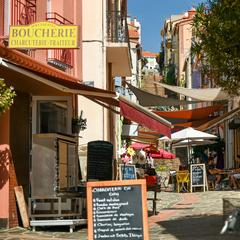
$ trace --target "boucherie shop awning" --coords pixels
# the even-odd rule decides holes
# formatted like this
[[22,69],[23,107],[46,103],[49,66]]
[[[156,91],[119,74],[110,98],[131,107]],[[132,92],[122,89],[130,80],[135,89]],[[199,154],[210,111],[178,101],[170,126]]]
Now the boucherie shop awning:
[[[159,135],[171,136],[171,123],[151,112],[147,109],[133,102],[122,96],[117,95],[115,92],[93,87],[87,86],[81,83],[79,79],[70,76],[46,64],[41,63],[18,51],[6,48],[0,44],[0,69],[2,77],[5,78],[8,83],[18,90],[18,87],[29,89],[34,93],[39,94],[39,92],[44,90],[43,94],[50,90],[54,94],[54,89],[65,94],[76,94],[81,95],[114,112],[123,116],[128,119],[159,133]],[[18,77],[11,78],[9,74],[13,74]],[[44,86],[48,86],[47,90]],[[119,113],[118,107],[121,109]]]

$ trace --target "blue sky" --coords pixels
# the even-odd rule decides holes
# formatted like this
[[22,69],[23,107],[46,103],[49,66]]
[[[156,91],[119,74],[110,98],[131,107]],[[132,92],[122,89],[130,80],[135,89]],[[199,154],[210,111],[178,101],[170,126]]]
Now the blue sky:
[[159,52],[160,48],[161,39],[160,34],[160,30],[162,29],[165,19],[170,17],[172,15],[183,13],[190,9],[194,6],[196,6],[200,3],[205,2],[204,0],[128,0],[128,13],[132,18],[135,17],[140,21],[142,28],[142,42],[143,50],[154,52]]

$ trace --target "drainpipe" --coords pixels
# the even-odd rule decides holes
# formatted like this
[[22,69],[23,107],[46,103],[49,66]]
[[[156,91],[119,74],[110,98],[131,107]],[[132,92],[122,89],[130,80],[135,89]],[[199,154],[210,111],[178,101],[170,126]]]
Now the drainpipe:
[[[106,27],[105,22],[107,22],[107,5],[104,4],[108,2],[106,1],[102,1],[102,67],[102,80],[103,78],[102,84],[102,88],[105,89],[105,84],[106,76],[105,72],[106,66],[106,48],[105,43]],[[102,116],[102,120],[103,118],[102,125],[102,139],[105,140],[105,131],[104,133],[105,127],[105,111],[103,107]]]
[[[192,76],[191,61],[191,56],[189,55],[187,59],[187,66],[186,81],[186,85],[188,86],[185,86],[189,89],[192,89]],[[192,104],[188,104],[188,109],[191,110],[192,108]],[[187,97],[187,100],[190,101],[193,99],[191,97]]]

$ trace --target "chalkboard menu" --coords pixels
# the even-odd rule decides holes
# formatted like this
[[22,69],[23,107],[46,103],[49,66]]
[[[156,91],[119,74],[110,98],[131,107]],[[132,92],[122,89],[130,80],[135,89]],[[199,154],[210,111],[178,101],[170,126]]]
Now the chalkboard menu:
[[105,239],[110,240],[124,240],[128,239],[135,240],[148,240],[147,222],[146,185],[145,180],[128,180],[124,181],[113,181],[91,182],[87,182],[88,221],[88,239],[91,240]]
[[121,164],[119,166],[119,174],[120,180],[132,180],[137,178],[136,175],[136,170],[135,165],[131,165]]
[[202,186],[205,192],[206,182],[206,173],[205,164],[192,164],[191,166],[190,164],[191,178],[191,193],[193,187],[200,187]]

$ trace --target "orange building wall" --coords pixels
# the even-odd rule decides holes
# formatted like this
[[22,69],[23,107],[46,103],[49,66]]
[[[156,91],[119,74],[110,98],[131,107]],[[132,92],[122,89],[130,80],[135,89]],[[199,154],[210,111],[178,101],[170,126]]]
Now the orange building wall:
[[0,210],[0,227],[15,227],[19,225],[18,219],[17,212],[16,200],[14,192],[14,187],[17,186],[17,182],[13,163],[9,145],[5,144],[1,144],[3,145],[0,145],[0,201],[1,205]]
[[9,125],[10,119],[10,112],[8,111],[0,115],[0,126],[4,126],[4,128],[2,127],[0,131],[0,227],[13,227],[18,226],[18,222],[17,211],[16,201],[14,193],[14,188],[17,184],[16,176],[9,145],[10,137],[9,139],[10,133],[10,129]]
[[0,145],[0,201],[1,205],[0,210],[0,226],[3,225],[5,225],[4,222],[9,216],[9,160],[7,152],[8,152],[9,148],[9,146],[5,144],[4,145]]

